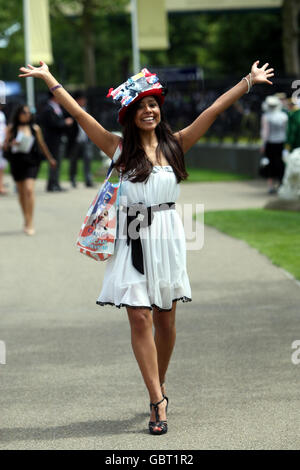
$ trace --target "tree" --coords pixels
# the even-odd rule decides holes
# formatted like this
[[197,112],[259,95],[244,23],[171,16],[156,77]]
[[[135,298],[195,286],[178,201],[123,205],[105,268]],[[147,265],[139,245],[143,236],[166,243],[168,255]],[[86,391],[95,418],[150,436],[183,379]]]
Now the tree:
[[[250,63],[257,59],[270,62],[275,69],[277,76],[281,75],[285,69],[282,36],[282,10],[269,11],[201,13],[185,14],[168,14],[169,26],[170,48],[164,51],[141,51],[141,65],[149,67],[175,65],[197,65],[203,68],[206,81],[216,78],[239,76],[247,72]],[[65,85],[81,86],[85,83],[85,87],[98,86],[114,86],[126,79],[132,71],[131,28],[131,15],[124,10],[128,0],[50,0],[51,30],[54,60],[51,69],[58,80]],[[23,18],[20,0],[0,0],[0,35],[17,22],[21,24],[21,29],[13,34],[7,46],[0,48],[0,79],[5,80],[16,80],[19,67],[24,64]],[[36,81],[36,90],[44,90],[43,83]]]
[[299,24],[300,4],[299,0],[284,0],[282,10],[282,27],[283,31],[282,40],[284,55],[285,71],[287,75],[295,76],[299,76],[300,71],[299,50],[299,39],[300,33]]
[[96,70],[95,49],[96,39],[99,40],[99,31],[96,26],[97,20],[105,15],[116,13],[123,10],[127,3],[127,0],[117,0],[113,1],[107,0],[51,0],[51,11],[55,14],[65,18],[65,20],[71,22],[73,26],[82,40],[83,44],[83,59],[84,81],[86,87],[95,86],[97,83]]
[[0,78],[3,80],[11,79],[12,80],[16,80],[17,71],[16,64],[23,64],[24,58],[24,42],[23,19],[22,8],[20,8],[20,4],[16,0],[8,2],[5,0],[0,0],[0,9],[1,13],[0,18],[0,39],[1,43],[0,52]]

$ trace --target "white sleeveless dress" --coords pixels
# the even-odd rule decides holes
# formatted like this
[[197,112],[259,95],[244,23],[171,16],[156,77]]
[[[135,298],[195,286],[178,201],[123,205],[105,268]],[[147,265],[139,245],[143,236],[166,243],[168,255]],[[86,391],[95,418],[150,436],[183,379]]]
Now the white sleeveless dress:
[[[118,237],[116,241],[114,255],[105,261],[106,265],[102,288],[96,303],[102,306],[108,304],[120,308],[124,306],[149,308],[150,310],[154,307],[162,311],[171,311],[173,299],[185,302],[191,301],[191,289],[186,267],[186,244],[184,227],[176,208],[162,211],[154,212],[154,217],[150,226],[140,228],[140,237],[142,246],[144,262],[144,274],[140,273],[132,264],[131,252],[132,242],[127,246],[127,239],[124,230],[126,219],[126,213],[121,211]],[[172,166],[154,166],[147,182],[131,183],[124,174],[120,190],[120,203],[128,206],[140,202],[147,206],[151,206],[167,202],[176,202],[180,191]]]

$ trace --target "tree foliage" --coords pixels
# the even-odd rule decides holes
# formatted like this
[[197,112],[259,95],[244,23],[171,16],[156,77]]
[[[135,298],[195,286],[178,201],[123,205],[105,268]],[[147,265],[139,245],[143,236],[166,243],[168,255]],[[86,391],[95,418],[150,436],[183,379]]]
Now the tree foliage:
[[258,59],[272,63],[277,72],[284,73],[281,40],[281,15],[276,12],[246,12],[208,13],[204,14],[200,13],[181,15],[177,14],[169,15],[169,27],[171,48],[165,53],[154,52],[142,54],[143,62],[149,61],[156,65],[158,61],[174,65],[199,65],[204,69],[207,77],[237,76],[248,72],[249,65]]
[[[20,3],[15,0],[8,2],[5,0],[0,0],[0,39],[8,45],[0,48],[0,79],[5,80],[6,79],[16,80],[17,72],[17,64],[23,64],[24,58],[24,42],[23,19],[22,8],[20,8]],[[20,24],[20,29],[11,35],[6,34],[7,30],[16,24]]]
[[299,0],[283,0],[282,17],[283,39],[283,47],[285,68],[286,74],[294,76],[299,76],[300,70],[300,58],[299,60],[300,53],[299,46],[300,28],[299,24],[300,8],[300,4]]
[[[98,27],[101,20],[109,15],[116,14],[123,10],[127,3],[127,0],[116,0],[112,2],[109,0],[50,0],[51,10],[56,16],[68,22],[76,32],[81,41],[82,62],[85,86],[96,86],[97,82],[96,51],[97,43],[101,43],[104,39],[102,30]],[[71,13],[66,15],[66,9]],[[71,12],[76,11],[74,15]]]
[[[253,61],[257,59],[271,63],[278,75],[285,71],[282,43],[282,14],[281,10],[267,11],[256,11],[250,12],[205,13],[189,14],[169,14],[170,49],[165,51],[141,51],[141,64],[149,67],[171,65],[197,65],[203,68],[206,78],[244,75]],[[70,84],[91,86],[96,85],[114,86],[124,80],[132,71],[131,30],[130,15],[123,10],[127,0],[50,0],[51,28],[54,62],[51,68],[57,79],[66,85]],[[12,35],[6,48],[0,48],[0,80],[17,80],[18,69],[24,62],[23,18],[20,0],[0,0],[0,40],[6,29],[17,22],[21,23],[21,29]],[[69,7],[69,15],[62,7]],[[37,83],[37,89],[43,84]]]

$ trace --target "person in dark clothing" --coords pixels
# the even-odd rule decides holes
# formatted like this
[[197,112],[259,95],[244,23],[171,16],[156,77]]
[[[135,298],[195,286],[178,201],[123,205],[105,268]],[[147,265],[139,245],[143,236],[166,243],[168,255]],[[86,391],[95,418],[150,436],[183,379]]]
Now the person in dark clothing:
[[50,167],[47,186],[47,191],[61,191],[65,190],[60,186],[59,180],[61,159],[60,151],[61,143],[61,136],[66,129],[73,124],[74,120],[70,117],[64,117],[63,111],[61,107],[53,94],[49,91],[49,99],[40,116],[39,121],[42,128],[45,141],[50,151],[57,163],[56,168]]
[[[69,175],[72,186],[76,187],[77,164],[79,159],[82,158],[83,163],[84,177],[85,183],[87,187],[93,187],[91,168],[91,163],[92,157],[90,143],[87,135],[76,121],[74,120],[68,131],[68,143],[67,152],[70,158]],[[76,91],[73,95],[74,98],[81,107],[86,111],[86,104],[87,102],[85,94],[81,91]]]
[[290,112],[289,116],[288,127],[287,137],[286,148],[291,152],[296,148],[300,148],[300,109],[296,109],[296,110]]
[[7,127],[3,147],[10,164],[10,171],[17,188],[19,201],[24,219],[24,232],[28,235],[34,235],[35,231],[33,221],[35,201],[35,181],[37,177],[41,161],[40,150],[48,161],[51,167],[55,169],[56,163],[44,140],[40,127],[36,124],[28,106],[24,105],[19,105],[13,113],[11,121]]

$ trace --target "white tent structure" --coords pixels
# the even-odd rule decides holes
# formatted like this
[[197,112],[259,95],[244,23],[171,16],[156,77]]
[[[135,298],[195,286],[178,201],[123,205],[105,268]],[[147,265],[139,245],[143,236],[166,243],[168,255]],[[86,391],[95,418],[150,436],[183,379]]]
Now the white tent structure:
[[255,9],[280,8],[284,0],[166,0],[166,8],[168,12],[180,12],[194,11],[225,10],[246,9],[244,10]]

